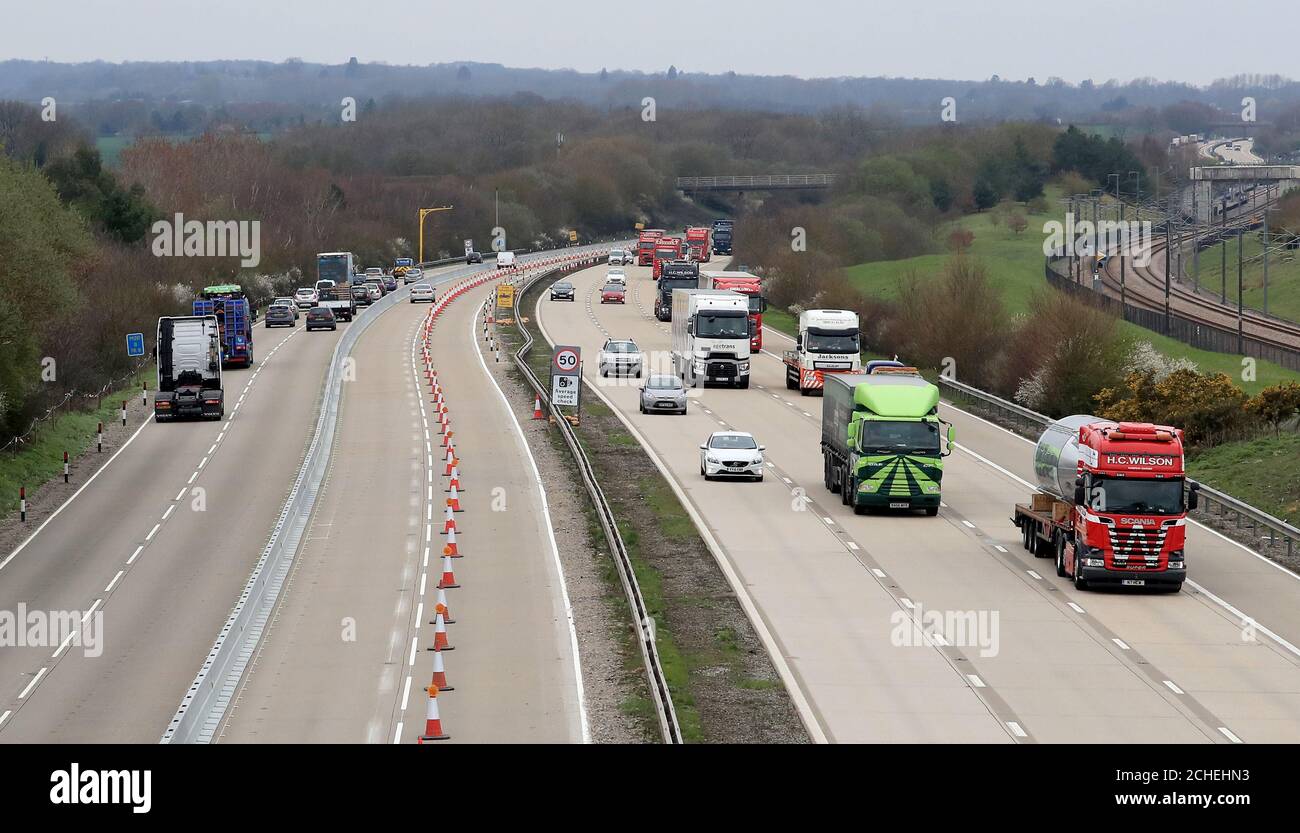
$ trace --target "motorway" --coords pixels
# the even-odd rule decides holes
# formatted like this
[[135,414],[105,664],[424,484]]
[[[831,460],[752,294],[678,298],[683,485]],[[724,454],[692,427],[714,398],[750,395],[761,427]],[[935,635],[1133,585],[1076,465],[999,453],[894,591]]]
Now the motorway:
[[[432,668],[432,618],[444,539],[440,534],[445,508],[444,450],[416,343],[431,306],[400,303],[361,336],[354,350],[356,380],[345,385],[339,437],[311,524],[272,623],[219,736],[223,742],[414,742],[422,732]],[[543,493],[514,419],[489,370],[478,313],[493,289],[489,283],[453,300],[434,325],[429,346],[447,401],[460,467],[464,512],[457,516],[459,558],[454,569],[460,588],[447,591],[452,651],[444,652],[449,690],[438,696],[440,715],[452,742],[582,742],[587,736],[571,617]]]
[[[574,304],[539,301],[536,314],[551,341],[580,344],[587,353],[586,380],[620,416],[674,484],[749,610],[814,738],[845,742],[1300,742],[1300,578],[1198,524],[1189,529],[1189,584],[1174,596],[1110,592],[1080,593],[1054,574],[1053,564],[1026,554],[1009,519],[1013,504],[1032,492],[1031,443],[948,405],[941,414],[955,424],[960,449],[946,463],[943,508],[936,519],[918,515],[855,515],[823,488],[819,440],[821,400],[786,390],[779,355],[786,337],[767,329],[765,354],[755,358],[750,390],[708,389],[692,400],[687,417],[637,413],[637,381],[600,379],[592,359],[606,337],[635,338],[652,366],[667,368],[668,327],[649,316],[653,287],[648,268],[629,267],[629,304],[601,305],[592,296],[602,282],[604,266],[572,275],[579,294]],[[767,446],[768,476],[764,483],[706,482],[698,475],[698,446],[713,429],[751,430]],[[896,622],[923,613],[970,614],[979,625],[958,645],[942,638],[916,644]]]
[[[76,646],[7,648],[0,652],[0,742],[157,742],[227,618],[271,532],[302,461],[318,407],[324,375],[340,331],[303,332],[301,320],[294,329],[256,329],[254,368],[226,372],[227,414],[222,422],[145,423],[91,482],[21,546],[0,561],[0,610],[67,611],[103,613],[103,653],[96,657]],[[425,273],[433,281],[443,280],[465,267],[449,267]]]

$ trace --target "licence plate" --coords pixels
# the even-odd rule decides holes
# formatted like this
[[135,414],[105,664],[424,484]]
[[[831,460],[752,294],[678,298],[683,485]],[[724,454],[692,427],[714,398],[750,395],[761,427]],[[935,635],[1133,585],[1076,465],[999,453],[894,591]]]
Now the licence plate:
[[728,470],[734,472],[742,472],[746,470],[746,467],[740,466],[734,467],[728,467]]
[[892,502],[889,504],[889,508],[894,509],[905,509],[910,508],[910,503],[906,502]]
[[1145,586],[1145,580],[1139,579],[1125,579],[1120,583],[1124,586]]

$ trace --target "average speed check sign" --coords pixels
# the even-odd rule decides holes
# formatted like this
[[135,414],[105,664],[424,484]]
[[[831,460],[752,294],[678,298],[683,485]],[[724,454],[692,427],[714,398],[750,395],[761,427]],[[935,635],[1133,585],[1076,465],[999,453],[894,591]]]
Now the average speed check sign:
[[552,402],[557,405],[572,406],[576,407],[579,403],[580,377],[580,347],[559,345],[554,348],[551,373]]

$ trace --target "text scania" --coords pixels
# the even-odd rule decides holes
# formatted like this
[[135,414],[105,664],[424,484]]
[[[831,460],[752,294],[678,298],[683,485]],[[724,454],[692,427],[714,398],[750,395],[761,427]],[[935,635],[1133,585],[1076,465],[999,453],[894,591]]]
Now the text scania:
[[119,804],[130,805],[134,814],[148,813],[151,808],[151,770],[82,770],[79,764],[72,763],[67,770],[55,770],[51,775],[50,800],[52,804]]
[[235,220],[219,221],[185,220],[183,214],[176,213],[173,220],[158,220],[150,228],[155,237],[152,243],[153,254],[158,257],[241,257],[240,264],[245,267],[256,267],[260,262],[260,221]]

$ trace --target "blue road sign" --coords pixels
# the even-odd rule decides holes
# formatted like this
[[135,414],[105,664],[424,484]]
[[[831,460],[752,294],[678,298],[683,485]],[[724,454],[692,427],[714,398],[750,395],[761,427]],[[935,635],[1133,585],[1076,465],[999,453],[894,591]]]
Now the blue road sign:
[[145,346],[143,333],[132,333],[127,335],[127,353],[129,357],[141,357],[145,355]]

